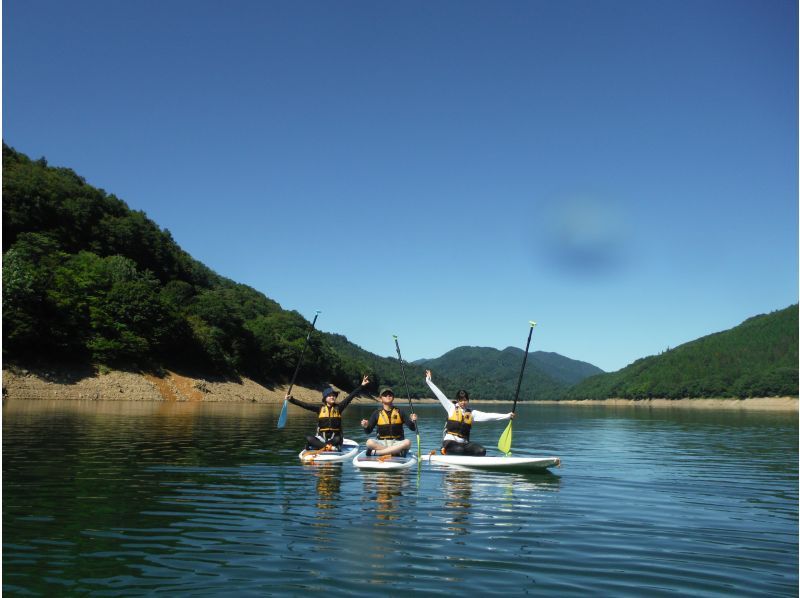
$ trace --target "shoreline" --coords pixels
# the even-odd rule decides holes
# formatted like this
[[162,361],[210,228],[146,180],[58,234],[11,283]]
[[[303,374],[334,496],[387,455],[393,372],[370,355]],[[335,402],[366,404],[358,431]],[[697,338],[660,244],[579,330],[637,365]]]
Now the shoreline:
[[[138,373],[115,370],[91,375],[77,375],[72,371],[53,368],[41,370],[3,368],[2,383],[3,400],[124,401],[144,402],[241,403],[282,404],[289,384],[283,384],[270,388],[244,377],[238,380],[216,380],[186,376],[167,370],[162,377],[149,373]],[[321,401],[321,388],[310,388],[295,384],[292,389],[292,395],[299,400],[313,403]],[[373,403],[374,399],[368,396],[354,398],[353,403]],[[334,386],[346,397],[347,392]]]
[[[230,380],[213,380],[189,377],[170,371],[160,377],[152,374],[127,372],[117,370],[89,375],[65,369],[48,368],[41,370],[14,368],[3,368],[3,400],[73,400],[248,403],[275,404],[282,403],[288,385],[279,385],[273,388],[266,387],[250,379]],[[680,408],[730,410],[758,410],[798,412],[798,397],[765,397],[744,399],[728,398],[642,399],[638,400],[617,398],[600,400],[524,401],[525,404],[589,407]],[[320,389],[294,385],[292,394],[298,399],[309,402],[321,401]],[[354,399],[354,404],[376,404],[377,398],[364,396]],[[513,404],[510,400],[476,400],[473,404]],[[414,403],[437,404],[437,398],[414,399]],[[401,408],[407,401],[399,395],[395,400]]]
[[[633,407],[642,408],[681,408],[735,410],[754,410],[787,411],[798,412],[798,397],[754,397],[750,398],[695,398],[673,399],[656,398],[648,399],[627,399],[619,398],[596,400],[567,400],[557,402],[564,405],[585,406]],[[539,400],[539,404],[545,402]]]

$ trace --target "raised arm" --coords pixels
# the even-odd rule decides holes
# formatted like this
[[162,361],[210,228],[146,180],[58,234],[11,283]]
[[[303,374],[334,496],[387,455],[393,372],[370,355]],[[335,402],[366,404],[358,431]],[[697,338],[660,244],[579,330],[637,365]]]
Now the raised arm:
[[363,388],[370,382],[368,376],[364,376],[361,385],[358,387],[339,403],[338,408],[341,414],[345,410],[352,400],[361,393]]
[[455,408],[455,406],[432,381],[432,375],[430,370],[426,370],[426,383],[447,412],[448,416],[450,416]]

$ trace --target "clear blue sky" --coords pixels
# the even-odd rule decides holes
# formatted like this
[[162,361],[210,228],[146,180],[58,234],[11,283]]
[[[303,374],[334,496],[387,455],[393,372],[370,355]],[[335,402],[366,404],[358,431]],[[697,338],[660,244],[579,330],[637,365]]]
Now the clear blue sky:
[[322,309],[318,325],[380,355],[394,355],[392,334],[398,334],[405,359],[435,357],[459,345],[524,346],[530,318],[539,322],[531,349],[551,351],[610,370],[798,301],[798,18],[796,2],[787,0],[419,1],[64,1],[5,0],[3,4],[3,139],[21,152],[73,170],[169,229],[181,247],[223,276],[249,285],[308,318]]

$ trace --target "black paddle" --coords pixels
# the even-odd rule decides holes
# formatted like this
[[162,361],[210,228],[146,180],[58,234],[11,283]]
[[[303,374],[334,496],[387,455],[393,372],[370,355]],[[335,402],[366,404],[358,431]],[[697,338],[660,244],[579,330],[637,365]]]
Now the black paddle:
[[[287,395],[291,394],[291,391],[299,371],[300,366],[310,338],[319,314],[322,312],[316,310],[315,315],[310,327],[302,350],[288,389]],[[285,398],[277,425],[278,429],[284,428],[286,423],[288,410],[287,407],[287,401]]]
[[[536,322],[532,321],[530,323],[530,329],[528,337],[523,361],[518,383],[516,388],[514,400],[512,408],[512,412],[514,412],[519,394],[528,355],[528,350],[530,345],[533,329],[536,325]],[[510,453],[513,428],[513,420],[512,418],[498,441],[498,449],[503,452],[507,457]]]
[[[414,414],[413,405],[410,395],[410,391],[408,386],[399,344],[397,335],[392,335],[395,341],[398,357],[401,367],[402,374],[412,415]],[[417,440],[417,458],[421,459],[420,448],[420,441],[419,426],[415,421],[415,428]]]

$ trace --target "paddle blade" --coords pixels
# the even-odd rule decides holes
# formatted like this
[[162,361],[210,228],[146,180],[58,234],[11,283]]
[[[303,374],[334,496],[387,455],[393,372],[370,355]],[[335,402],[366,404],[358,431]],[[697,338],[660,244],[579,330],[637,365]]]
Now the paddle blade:
[[277,426],[279,430],[285,427],[287,418],[287,400],[284,400],[281,412],[279,416]]
[[506,455],[510,454],[511,445],[512,441],[512,437],[513,419],[508,424],[501,436],[498,442],[498,449]]

